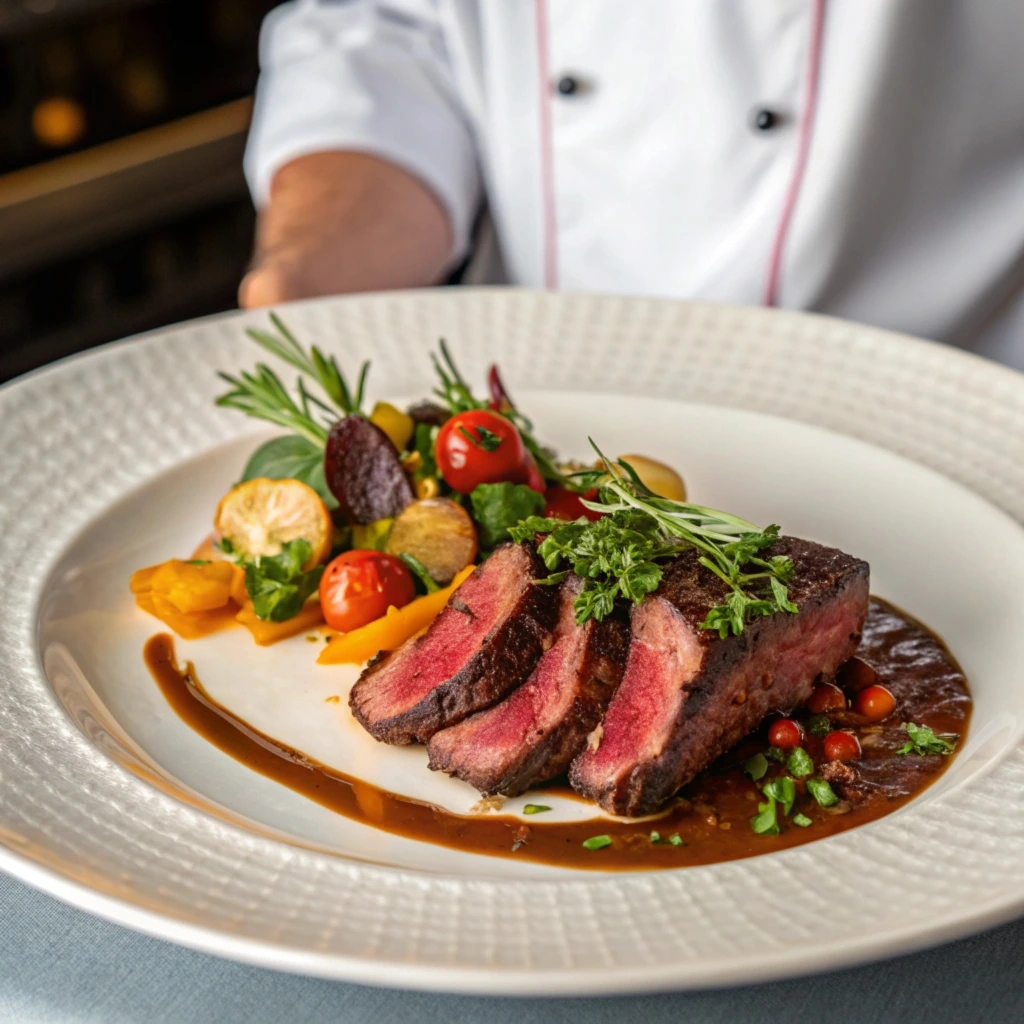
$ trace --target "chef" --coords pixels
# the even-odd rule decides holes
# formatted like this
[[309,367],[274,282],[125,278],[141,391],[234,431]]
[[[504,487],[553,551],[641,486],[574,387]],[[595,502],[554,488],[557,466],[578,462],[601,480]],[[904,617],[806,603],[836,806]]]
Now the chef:
[[[299,0],[274,9],[263,27],[257,106],[244,164],[259,213],[256,258],[240,289],[241,304],[252,307],[310,295],[426,285],[444,280],[472,254],[471,279],[489,275],[522,286],[660,295],[814,310],[945,341],[1024,367],[1024,2],[1013,0]],[[502,266],[486,256],[495,238]]]

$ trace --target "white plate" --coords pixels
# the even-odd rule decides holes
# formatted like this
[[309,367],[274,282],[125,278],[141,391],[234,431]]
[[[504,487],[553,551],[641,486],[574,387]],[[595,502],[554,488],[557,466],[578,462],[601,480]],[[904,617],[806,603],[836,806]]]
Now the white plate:
[[[968,742],[946,775],[903,811],[865,827],[790,851],[707,868],[624,874],[576,872],[473,855],[398,838],[343,819],[238,765],[190,732],[165,704],[141,663],[141,646],[156,624],[134,609],[125,581],[132,568],[188,551],[206,531],[214,504],[259,438],[252,422],[212,407],[216,368],[237,369],[258,358],[241,329],[261,315],[221,316],[71,361],[0,390],[0,787],[0,865],[54,894],[126,924],[203,949],[275,967],[382,984],[516,994],[612,992],[739,982],[850,963],[958,935],[1012,916],[1024,902],[1024,650],[1019,583],[1024,561],[1024,378],[958,352],[831,320],[778,312],[654,301],[493,291],[440,291],[304,303],[286,310],[298,336],[334,349],[346,365],[371,354],[373,397],[421,395],[430,379],[426,351],[443,334],[474,379],[495,358],[544,437],[565,452],[585,453],[585,433],[618,450],[640,450],[678,465],[698,498],[869,558],[875,591],[918,615],[944,636],[968,672],[977,702]],[[463,811],[476,799],[469,788],[425,771],[423,752],[374,745],[326,695],[344,695],[350,672],[312,667],[313,649],[302,638],[259,652],[237,630],[180,647],[218,698],[278,738],[390,788]],[[589,813],[577,803],[555,813]]]

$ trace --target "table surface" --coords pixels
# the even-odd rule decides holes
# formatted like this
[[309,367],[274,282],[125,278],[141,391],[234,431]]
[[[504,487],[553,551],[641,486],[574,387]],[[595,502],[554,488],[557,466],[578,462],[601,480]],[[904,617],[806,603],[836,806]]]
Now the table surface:
[[875,965],[814,977],[723,991],[596,999],[493,999],[393,991],[299,977],[229,962],[128,931],[69,907],[0,874],[0,1024],[184,1022],[316,1024],[320,1022],[448,1024],[561,1022],[572,1024],[642,1020],[681,1020],[711,1024],[782,1022],[786,1024],[920,1024],[1024,1021],[1024,920],[940,948]]

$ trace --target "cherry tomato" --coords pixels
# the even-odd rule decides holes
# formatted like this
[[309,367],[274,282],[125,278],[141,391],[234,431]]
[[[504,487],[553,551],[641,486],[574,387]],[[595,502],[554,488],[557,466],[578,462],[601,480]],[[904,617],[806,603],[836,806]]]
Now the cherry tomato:
[[799,723],[792,719],[783,718],[773,722],[769,729],[768,737],[770,745],[784,749],[791,749],[799,746],[802,741],[804,733]]
[[322,575],[319,590],[321,604],[326,623],[333,628],[346,633],[384,616],[389,606],[401,607],[409,603],[415,596],[415,585],[410,571],[398,558],[378,551],[357,549],[345,552],[330,562]]
[[518,430],[507,418],[491,410],[481,409],[457,414],[449,419],[439,431],[435,446],[435,457],[443,478],[454,490],[469,495],[479,484],[504,482],[527,483],[531,462]]
[[601,518],[601,514],[585,507],[582,502],[581,497],[587,500],[594,500],[597,496],[596,488],[585,492],[582,496],[559,485],[550,485],[545,492],[546,504],[544,517],[574,521],[583,516],[592,522]]
[[859,741],[852,733],[841,731],[832,731],[825,737],[823,743],[825,755],[829,760],[837,761],[857,760],[861,755],[861,747]]
[[837,710],[845,710],[847,705],[845,694],[839,687],[829,683],[816,685],[806,704],[807,709],[813,714],[823,714]]
[[890,715],[895,708],[896,700],[892,693],[886,688],[880,685],[872,685],[858,692],[854,700],[855,711],[874,722],[881,721]]

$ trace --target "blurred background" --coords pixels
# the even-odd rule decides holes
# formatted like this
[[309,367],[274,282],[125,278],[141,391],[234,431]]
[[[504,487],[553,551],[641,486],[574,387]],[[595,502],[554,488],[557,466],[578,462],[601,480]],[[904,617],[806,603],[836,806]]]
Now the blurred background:
[[257,73],[257,42],[261,19],[278,0],[0,0],[0,381],[84,348],[173,322],[235,307],[236,290],[250,253],[255,216],[240,167]]

